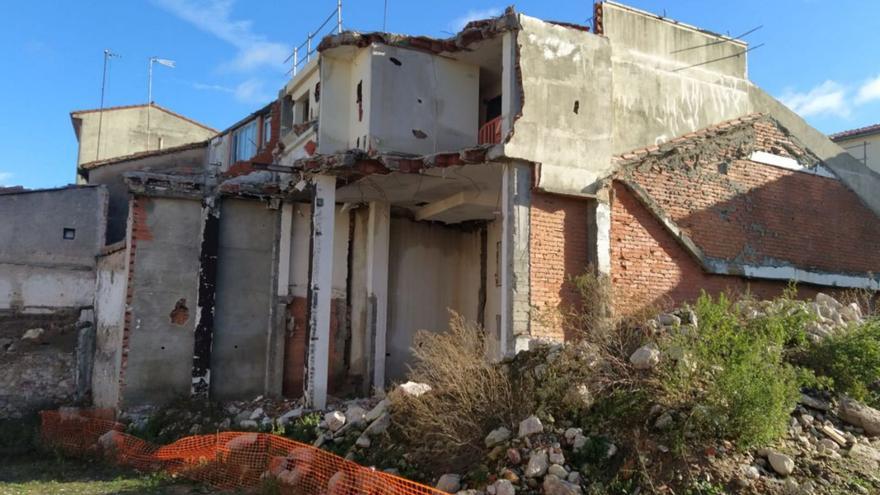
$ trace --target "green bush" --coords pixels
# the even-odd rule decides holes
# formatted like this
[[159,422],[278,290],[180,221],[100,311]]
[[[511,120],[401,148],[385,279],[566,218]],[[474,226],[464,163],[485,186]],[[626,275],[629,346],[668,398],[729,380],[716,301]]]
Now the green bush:
[[800,373],[785,360],[786,350],[803,342],[803,325],[810,320],[800,305],[785,298],[774,301],[771,308],[766,308],[762,316],[747,319],[741,310],[744,304],[735,304],[724,294],[715,299],[703,293],[694,308],[699,324],[697,332],[683,332],[664,340],[665,354],[674,359],[667,360],[662,372],[661,385],[673,407],[689,412],[686,428],[698,436],[711,436],[735,440],[743,447],[772,441],[784,433],[792,410],[799,396]]
[[815,370],[817,374],[830,378],[836,390],[875,407],[880,407],[880,391],[875,387],[880,377],[880,320],[872,319],[843,333],[828,338],[812,348],[806,361],[809,366]]

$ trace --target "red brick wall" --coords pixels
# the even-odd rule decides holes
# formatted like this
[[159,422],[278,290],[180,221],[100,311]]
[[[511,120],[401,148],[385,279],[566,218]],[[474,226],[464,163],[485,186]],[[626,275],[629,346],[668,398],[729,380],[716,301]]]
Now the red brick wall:
[[[304,389],[305,369],[306,363],[308,314],[307,309],[307,297],[294,297],[287,307],[287,320],[285,340],[285,352],[283,368],[282,393],[285,397],[294,398],[302,397]],[[344,299],[331,299],[330,339],[330,362],[328,384],[328,392],[333,393],[342,391],[346,385],[345,380],[346,370],[344,342],[344,336],[339,332],[346,332],[345,323],[340,321],[340,317],[346,310],[346,304]]]
[[568,281],[569,277],[583,274],[589,262],[588,200],[536,192],[532,192],[530,213],[530,292],[531,304],[539,313],[533,316],[531,326],[533,336],[560,340],[565,336],[562,328],[552,324],[552,314],[562,308],[570,308],[579,302],[579,295]]
[[[806,269],[820,271],[866,273],[880,268],[880,219],[838,180],[749,161],[737,141],[726,145],[723,137],[706,139],[709,144],[722,143],[722,147],[697,154],[695,162],[677,163],[674,156],[638,166],[631,171],[631,177],[700,248],[709,257],[757,265],[777,265],[782,262]],[[802,154],[771,121],[757,121],[751,134],[756,150],[790,156],[789,150]]]
[[[611,237],[611,272],[615,312],[619,315],[628,315],[654,304],[666,305],[695,300],[703,290],[713,294],[729,291],[742,293],[748,291],[760,298],[770,298],[780,294],[787,286],[787,282],[777,281],[749,280],[742,277],[706,274],[701,266],[623,184],[615,182],[613,187]],[[799,296],[812,297],[818,290],[833,293],[832,289],[807,286],[799,286]]]

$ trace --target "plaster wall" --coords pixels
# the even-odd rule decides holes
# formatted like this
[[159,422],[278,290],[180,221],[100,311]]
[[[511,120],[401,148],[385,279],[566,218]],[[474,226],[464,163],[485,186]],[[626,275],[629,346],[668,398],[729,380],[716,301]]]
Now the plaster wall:
[[448,308],[457,311],[470,321],[477,321],[479,310],[481,236],[478,229],[465,230],[443,226],[437,223],[417,222],[404,218],[392,218],[390,232],[389,277],[389,315],[387,339],[386,383],[404,379],[408,364],[412,364],[411,347],[416,344],[414,339],[416,331],[444,332],[448,327],[449,317]]
[[[123,156],[142,151],[167,148],[209,139],[217,132],[202,126],[154,107],[140,106],[136,107],[104,110],[101,126],[100,152],[98,152],[98,130],[101,113],[96,111],[74,114],[74,119],[80,119],[78,165],[85,163],[114,157]],[[149,111],[149,133],[147,125],[147,115]]]
[[129,201],[129,190],[123,176],[126,172],[135,171],[141,171],[163,173],[173,173],[187,175],[203,175],[206,162],[211,164],[211,158],[206,159],[206,150],[212,150],[213,146],[182,150],[177,152],[116,163],[95,168],[88,171],[88,184],[106,186],[109,194],[106,241],[108,245],[120,241],[125,238]]
[[370,146],[381,151],[393,151],[423,155],[476,146],[479,118],[479,66],[419,51],[384,45],[375,45],[372,49],[371,71],[372,81],[370,97],[373,103],[370,115]]
[[272,327],[270,317],[274,300],[274,261],[273,256],[280,210],[267,208],[264,202],[224,198],[221,205],[218,259],[215,300],[215,321],[211,359],[211,397],[220,400],[242,399],[264,394],[267,358],[267,348]]
[[[162,403],[190,393],[192,379],[193,337],[198,298],[202,213],[201,202],[197,200],[151,197],[134,197],[133,219],[129,235],[129,244],[135,249],[128,290],[132,297],[129,305],[130,317],[127,330],[129,346],[127,356],[124,360],[122,403],[126,406]],[[186,310],[178,312],[178,319],[171,314],[182,305]]]
[[[95,258],[104,242],[107,205],[107,190],[102,187],[72,187],[61,189],[0,194],[0,210],[5,221],[0,222],[0,309],[53,308],[91,306],[94,298]],[[74,239],[64,239],[64,229],[74,229]]]
[[[310,240],[311,232],[311,205],[307,203],[294,203],[293,208],[293,227],[291,231],[291,257],[289,278],[291,286],[291,295],[298,297],[306,297],[308,288]],[[349,226],[350,219],[348,211],[342,211],[341,206],[337,204],[334,234],[334,245],[332,295],[334,299],[345,298],[346,294],[348,272]]]
[[611,45],[608,39],[582,31],[545,22],[522,14],[520,20],[522,28],[517,37],[523,98],[520,117],[515,122],[513,135],[503,148],[507,157],[541,163],[539,187],[549,190],[577,193],[590,193],[589,186],[611,170],[612,102],[610,89],[612,85]]
[[[354,64],[351,60],[322,55],[320,69],[321,73],[322,91],[326,97],[321,98],[319,102],[321,118],[319,122],[319,153],[331,153],[348,149],[350,137],[355,132],[350,130],[351,115],[358,116],[351,108],[356,104],[353,97],[354,93],[352,82],[352,68]],[[368,49],[363,51],[368,54]],[[370,84],[368,78],[366,84]]]
[[124,323],[126,290],[128,273],[127,269],[128,249],[121,249],[98,258],[97,267],[97,282],[95,298],[96,340],[92,378],[92,396],[94,406],[100,408],[116,408],[119,397],[119,373],[121,362],[122,342]]
[[501,335],[501,296],[502,286],[501,267],[500,263],[501,259],[502,221],[497,219],[487,223],[486,262],[486,301],[484,317],[484,328],[488,337],[487,342],[487,356],[494,357],[501,355],[500,341]]

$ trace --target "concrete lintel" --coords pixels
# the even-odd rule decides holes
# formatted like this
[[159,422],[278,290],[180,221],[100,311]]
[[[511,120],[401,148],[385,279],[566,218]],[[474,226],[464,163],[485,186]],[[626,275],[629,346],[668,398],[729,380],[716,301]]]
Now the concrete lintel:
[[449,223],[456,223],[464,220],[479,219],[493,219],[497,198],[488,194],[482,194],[465,191],[461,191],[427,205],[419,209],[415,215],[416,220],[421,221],[425,220],[438,221]]
[[372,338],[374,351],[372,367],[373,373],[372,377],[373,389],[376,394],[380,395],[384,394],[385,378],[385,366],[388,313],[388,286],[390,235],[390,204],[386,202],[370,202],[367,226],[367,260],[366,271],[367,315],[367,329]]
[[311,408],[322,409],[326,406],[329,369],[329,351],[331,312],[335,210],[336,178],[328,175],[319,175],[312,178],[314,191],[312,207],[311,238],[311,262],[308,299],[309,303],[309,330],[308,353],[305,388],[306,405]]

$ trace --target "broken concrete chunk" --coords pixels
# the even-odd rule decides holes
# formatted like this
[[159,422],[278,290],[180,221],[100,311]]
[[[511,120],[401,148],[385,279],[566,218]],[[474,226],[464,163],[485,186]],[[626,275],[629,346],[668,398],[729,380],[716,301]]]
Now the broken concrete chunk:
[[418,397],[428,392],[432,389],[430,385],[411,381],[409,381],[398,386],[398,390],[401,390],[404,394],[415,397]]
[[783,476],[788,476],[793,472],[795,465],[793,460],[788,456],[784,454],[776,452],[770,452],[767,457],[770,464],[774,471]]
[[31,328],[26,331],[21,338],[21,340],[30,341],[35,341],[33,342],[40,341],[46,331],[42,328]]
[[346,421],[346,416],[342,412],[338,411],[333,411],[324,415],[324,420],[326,423],[329,430],[334,432],[337,431],[345,425]]
[[542,486],[544,495],[580,495],[582,492],[581,487],[570,482],[564,481],[553,475],[548,475],[544,480]]
[[510,438],[511,434],[510,430],[502,426],[494,430],[487,435],[485,439],[485,444],[487,448],[490,448],[506,441]]
[[357,425],[364,423],[365,419],[366,411],[359,406],[353,405],[348,408],[345,413],[345,422],[350,424]]
[[530,458],[524,473],[526,477],[534,478],[543,476],[547,471],[549,467],[549,462],[546,450],[539,450],[537,451],[533,451]]
[[854,426],[860,427],[869,435],[880,435],[880,411],[847,397],[843,397],[840,401],[838,409],[838,414],[841,419]]
[[827,411],[831,409],[831,405],[824,401],[805,394],[802,394],[799,402],[804,405],[813,409],[823,411]]
[[540,420],[537,416],[532,415],[520,422],[519,426],[518,435],[519,438],[523,438],[534,434],[543,432],[543,425]]
[[367,413],[364,418],[367,423],[372,422],[384,414],[391,402],[387,399],[383,399]]
[[459,491],[461,487],[461,476],[457,474],[445,474],[440,477],[436,486],[437,489],[448,493],[455,493]]

